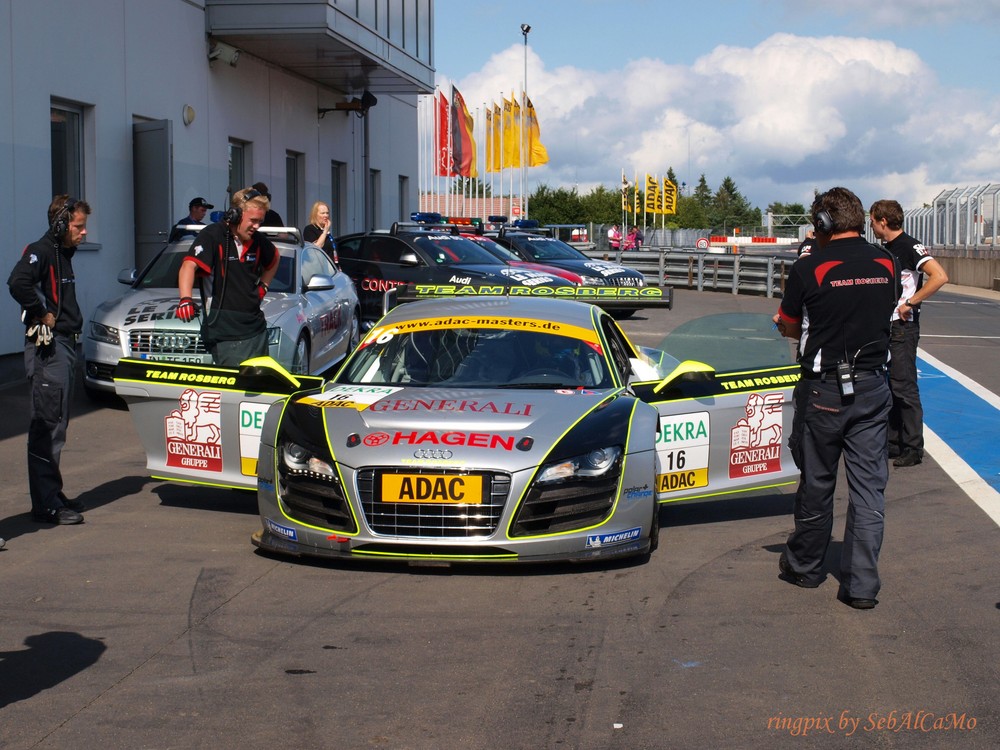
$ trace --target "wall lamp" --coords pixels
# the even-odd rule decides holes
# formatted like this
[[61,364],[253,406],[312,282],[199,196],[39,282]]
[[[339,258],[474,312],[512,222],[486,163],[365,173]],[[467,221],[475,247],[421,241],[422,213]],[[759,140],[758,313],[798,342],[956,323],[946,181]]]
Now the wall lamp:
[[210,44],[208,55],[209,61],[220,60],[234,67],[237,65],[239,58],[241,54],[241,50],[219,41],[213,40]]
[[332,111],[356,112],[360,118],[365,116],[370,108],[377,104],[377,98],[366,89],[360,99],[356,97],[352,98],[349,102],[338,103],[332,107],[322,108],[318,108],[317,112],[320,119],[324,118],[325,114]]

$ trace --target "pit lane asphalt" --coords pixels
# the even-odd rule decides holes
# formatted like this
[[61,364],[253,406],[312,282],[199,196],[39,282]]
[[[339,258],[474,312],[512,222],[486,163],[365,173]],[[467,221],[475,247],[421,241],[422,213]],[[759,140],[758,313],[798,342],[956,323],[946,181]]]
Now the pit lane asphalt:
[[[857,747],[995,747],[1000,745],[1000,607],[995,568],[1000,530],[930,457],[920,466],[890,472],[880,605],[869,613],[850,609],[835,600],[847,489],[841,477],[828,580],[818,590],[799,589],[777,579],[777,557],[792,523],[790,494],[664,507],[661,546],[647,565],[423,568],[289,562],[255,554],[248,537],[258,526],[253,494],[170,485],[146,478],[145,462],[126,411],[77,401],[63,461],[68,491],[91,506],[83,526],[51,527],[28,519],[25,464],[26,393],[22,384],[0,389],[0,461],[6,477],[0,494],[0,612],[0,746],[7,748],[170,748],[296,746],[352,748],[536,748],[841,747],[849,734]],[[673,312],[641,312],[624,326],[640,343],[655,344],[674,324],[714,311],[774,312],[777,300],[680,290]],[[936,306],[924,319],[925,349],[990,388],[996,348],[933,336],[946,322]]]

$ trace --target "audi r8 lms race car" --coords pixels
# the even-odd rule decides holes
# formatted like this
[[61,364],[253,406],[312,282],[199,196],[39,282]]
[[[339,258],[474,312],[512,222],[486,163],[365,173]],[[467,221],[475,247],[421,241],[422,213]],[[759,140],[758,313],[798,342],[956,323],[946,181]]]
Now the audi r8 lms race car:
[[[418,285],[378,323],[330,381],[292,375],[268,358],[253,359],[237,369],[122,359],[116,377],[116,390],[128,403],[153,476],[195,483],[256,489],[262,527],[251,539],[262,550],[297,556],[442,562],[588,560],[648,554],[658,544],[658,504],[763,491],[794,482],[797,473],[784,443],[791,425],[790,394],[799,372],[767,320],[738,316],[676,328],[679,350],[703,351],[715,364],[675,358],[665,351],[634,346],[614,319],[598,305],[554,297],[538,288],[472,289]],[[758,360],[753,366],[726,370],[734,355]],[[656,306],[658,288],[646,288],[644,306]],[[578,286],[562,292],[585,296],[598,290]],[[701,348],[697,342],[705,331],[716,344]]]
[[[360,340],[360,307],[352,280],[337,268],[318,246],[302,243],[297,229],[262,227],[258,231],[268,233],[280,254],[279,268],[261,305],[268,324],[269,352],[274,359],[296,373],[320,373],[337,364]],[[199,319],[185,322],[176,317],[178,270],[192,238],[168,244],[140,274],[130,268],[119,273],[118,281],[131,287],[123,295],[100,304],[85,329],[83,345],[85,364],[85,386],[92,391],[113,391],[114,369],[122,357],[209,365],[212,359],[201,340]]]
[[383,299],[385,292],[398,286],[414,283],[464,285],[486,283],[508,286],[568,286],[573,283],[556,275],[531,269],[514,267],[494,256],[469,239],[462,237],[457,225],[437,225],[415,222],[396,222],[388,232],[380,231],[347,235],[336,240],[341,266],[356,282],[365,322],[373,322],[383,315]]

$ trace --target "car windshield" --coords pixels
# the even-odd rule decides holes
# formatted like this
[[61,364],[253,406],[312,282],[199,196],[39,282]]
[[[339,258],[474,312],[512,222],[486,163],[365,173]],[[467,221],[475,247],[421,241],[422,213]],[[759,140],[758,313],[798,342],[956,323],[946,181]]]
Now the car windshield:
[[[179,268],[191,242],[182,242],[166,247],[144,271],[134,286],[138,289],[170,289],[177,290]],[[295,291],[294,283],[295,249],[289,246],[277,245],[280,256],[279,267],[274,279],[269,286],[269,293],[287,293]]]
[[414,238],[414,244],[437,264],[446,265],[464,263],[470,263],[490,265],[502,265],[502,261],[471,240],[459,236],[449,235],[427,235]]
[[657,349],[665,351],[679,360],[693,360],[709,364],[718,372],[753,369],[759,367],[771,367],[795,362],[794,343],[782,337],[775,328],[771,316],[764,314],[738,313],[723,313],[699,317],[679,325],[658,344]]
[[486,237],[479,237],[472,240],[492,255],[506,262],[516,261],[522,261],[521,257],[509,249]]
[[343,383],[373,383],[406,386],[433,386],[477,388],[608,388],[612,382],[600,344],[596,339],[586,341],[570,336],[534,331],[465,327],[436,327],[434,321],[416,322],[426,329],[402,334],[397,327],[367,338],[336,381]]
[[581,253],[574,248],[558,240],[548,237],[528,236],[509,238],[517,247],[526,251],[534,260],[543,262],[549,260],[588,260],[587,256]]

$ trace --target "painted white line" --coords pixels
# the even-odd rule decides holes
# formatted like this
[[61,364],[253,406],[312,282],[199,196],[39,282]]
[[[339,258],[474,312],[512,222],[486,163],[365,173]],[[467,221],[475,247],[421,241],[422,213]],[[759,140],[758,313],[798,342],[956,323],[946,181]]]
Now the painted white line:
[[[925,424],[924,429],[925,447],[948,475],[996,524],[1000,527],[1000,494],[976,472]],[[1000,397],[958,371],[918,348],[918,356],[996,408],[1000,411]]]
[[921,338],[952,339],[963,339],[986,340],[995,340],[1000,339],[1000,336],[986,336],[964,335],[925,334],[921,334]]
[[925,424],[924,429],[925,448],[946,473],[996,524],[1000,527],[1000,494],[980,476]]
[[922,349],[918,348],[918,357],[925,360],[930,364],[972,392],[998,409],[1000,409],[1000,397],[990,391],[986,388],[962,373],[949,366],[932,356]]

